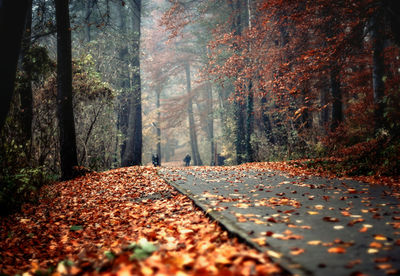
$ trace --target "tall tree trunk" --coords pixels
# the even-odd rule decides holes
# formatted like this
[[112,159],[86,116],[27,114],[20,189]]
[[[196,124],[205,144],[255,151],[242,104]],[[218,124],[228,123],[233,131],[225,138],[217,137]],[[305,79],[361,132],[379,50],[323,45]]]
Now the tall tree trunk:
[[161,88],[162,87],[158,86],[156,92],[156,99],[157,117],[156,131],[157,137],[157,154],[161,165],[161,117],[160,104]]
[[202,161],[199,153],[197,140],[197,136],[194,118],[193,109],[191,90],[190,66],[189,62],[185,62],[185,69],[187,85],[188,100],[188,104],[187,108],[188,112],[189,127],[190,141],[193,162],[195,166],[200,166],[202,165]]
[[[254,162],[254,154],[251,142],[251,136],[254,131],[254,108],[253,81],[251,76],[249,82],[247,89],[247,97],[246,114],[247,118],[246,123],[246,142],[245,140],[246,148],[246,152],[247,162]],[[251,1],[247,0],[245,6],[246,4],[246,13],[247,17],[245,22],[246,22],[245,26],[249,28],[249,31],[252,27],[252,10]],[[252,46],[250,41],[248,47],[249,52],[253,51],[252,50]],[[252,63],[251,59],[247,62]]]
[[141,94],[140,60],[140,34],[141,12],[141,0],[134,0],[134,13],[132,17],[132,25],[134,36],[134,44],[133,46],[134,56],[131,64],[133,69],[132,76],[130,106],[128,129],[128,137],[127,144],[122,162],[122,166],[141,165],[142,161],[142,117]]
[[[235,134],[235,140],[236,162],[237,164],[241,164],[246,160],[245,155],[246,154],[245,149],[246,149],[245,144],[245,139],[244,108],[245,110],[244,100],[241,95],[240,91],[236,87],[234,95],[234,106]],[[234,21],[233,19],[232,29],[235,35],[240,36],[242,33],[242,25],[241,15],[242,9],[241,0],[236,0],[235,2],[231,1],[230,6],[234,15]]]
[[212,166],[216,164],[215,155],[215,151],[214,130],[214,122],[213,105],[212,86],[211,84],[208,80],[206,85],[207,93],[207,112],[208,116],[207,120],[208,132],[208,137],[210,144],[210,165]]
[[72,99],[72,64],[71,41],[71,32],[69,18],[69,0],[55,0],[57,33],[57,111],[60,135],[59,133],[60,145],[60,155],[62,178],[65,180],[73,177],[73,167],[77,165],[76,139]]
[[32,0],[28,0],[29,4],[27,11],[25,29],[22,44],[21,55],[23,76],[23,82],[19,91],[20,95],[21,103],[21,117],[23,130],[25,141],[30,142],[32,135],[32,126],[33,110],[32,87],[32,78],[29,66],[28,64],[29,60],[28,52],[29,52],[31,45],[31,36],[32,14]]
[[384,90],[385,89],[383,80],[384,74],[384,29],[383,14],[382,7],[379,7],[371,22],[372,26],[372,32],[371,32],[373,47],[373,69],[372,73],[373,91],[375,110],[374,108],[375,131],[376,132],[384,126],[384,120],[383,116],[384,112],[384,102],[383,104]]
[[19,54],[20,54],[21,44],[25,22],[26,15],[29,4],[28,0],[22,0],[18,1],[12,0],[0,0],[0,36],[3,42],[2,45],[3,48],[0,52],[0,74],[1,78],[0,87],[0,131],[2,131],[9,111],[12,98],[14,91],[14,85],[18,60]]
[[92,13],[93,5],[93,0],[86,0],[85,11],[85,33],[86,41],[89,42],[91,41],[91,25],[90,18]]
[[331,65],[330,78],[331,94],[333,99],[332,108],[332,114],[331,131],[335,131],[339,124],[343,122],[343,118],[342,97],[342,92],[340,88],[339,74],[338,69],[338,65],[334,63],[334,64]]
[[246,129],[246,142],[245,140],[246,148],[246,152],[247,162],[252,162],[254,161],[254,157],[253,150],[251,143],[251,135],[253,134],[254,128],[254,102],[252,84],[252,80],[249,81],[248,89],[247,93],[248,93],[247,97],[246,114],[247,112]]
[[[121,66],[122,72],[120,76],[120,87],[122,91],[119,98],[119,104],[120,104],[118,112],[118,126],[119,130],[122,134],[122,138],[120,152],[121,164],[123,161],[127,144],[128,134],[128,129],[130,109],[131,104],[130,99],[130,95],[128,92],[130,85],[128,59],[128,45],[123,45],[119,50],[119,58],[121,62]],[[121,3],[117,3],[118,7],[119,21],[119,27],[120,33],[126,36],[127,34],[127,28],[126,24],[127,16],[126,12]]]

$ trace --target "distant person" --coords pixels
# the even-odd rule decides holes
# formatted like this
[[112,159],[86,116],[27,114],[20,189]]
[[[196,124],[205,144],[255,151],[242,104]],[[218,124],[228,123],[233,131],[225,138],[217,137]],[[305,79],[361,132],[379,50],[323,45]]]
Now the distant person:
[[190,166],[191,157],[188,153],[183,160],[185,162],[185,166]]
[[160,166],[160,162],[158,154],[156,154],[154,155],[153,153],[152,158],[152,162],[155,167]]
[[217,154],[217,165],[219,166],[223,166],[225,161],[226,157],[223,156],[219,154]]

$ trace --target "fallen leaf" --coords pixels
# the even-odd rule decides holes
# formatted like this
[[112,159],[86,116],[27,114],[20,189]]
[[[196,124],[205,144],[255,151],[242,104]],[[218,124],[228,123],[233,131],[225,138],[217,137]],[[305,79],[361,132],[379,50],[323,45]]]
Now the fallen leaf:
[[346,252],[346,249],[342,247],[332,247],[328,249],[328,252],[331,253],[342,254]]
[[374,248],[382,248],[383,245],[381,243],[375,242],[371,242],[369,245],[369,247]]
[[312,245],[320,245],[322,242],[319,240],[311,240],[313,241],[308,241],[307,244]]
[[385,241],[388,239],[386,237],[380,234],[375,234],[377,235],[374,235],[375,240]]
[[305,250],[301,248],[293,248],[290,250],[290,254],[293,255],[299,255],[305,252]]
[[332,217],[323,217],[323,220],[329,222],[338,222],[339,220],[339,219]]
[[306,212],[310,215],[316,215],[320,213],[316,211],[315,211],[308,211]]

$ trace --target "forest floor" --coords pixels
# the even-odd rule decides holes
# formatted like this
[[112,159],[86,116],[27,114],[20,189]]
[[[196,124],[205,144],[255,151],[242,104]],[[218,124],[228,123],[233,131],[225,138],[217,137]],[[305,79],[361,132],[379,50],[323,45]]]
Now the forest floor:
[[157,169],[150,167],[132,167],[91,174],[69,181],[57,183],[43,188],[41,198],[38,205],[26,204],[19,213],[0,219],[0,273],[11,275],[24,272],[30,275],[41,273],[59,275],[88,273],[92,274],[143,275],[189,275],[247,275],[257,273],[261,275],[270,274],[282,274],[281,269],[264,253],[260,253],[231,237],[214,222],[209,219],[189,198],[179,193],[157,175]]
[[[26,204],[19,213],[0,219],[0,273],[11,274],[26,272],[33,275],[39,271],[55,275],[88,273],[95,274],[178,275],[256,275],[279,275],[286,274],[275,261],[279,258],[279,252],[260,252],[239,241],[213,221],[186,196],[178,192],[158,175],[159,168],[147,166],[116,169],[105,172],[89,174],[70,181],[56,183],[42,188],[38,205]],[[376,233],[371,243],[364,245],[372,253],[400,247],[399,235],[400,221],[398,206],[389,216],[392,220],[389,225],[394,229],[391,233],[395,238]],[[283,163],[253,163],[233,168],[242,176],[248,170],[260,170],[273,169],[286,170],[290,175],[304,178],[306,174],[317,173]],[[383,273],[397,273],[391,263],[391,257],[378,257],[373,254],[377,270]],[[343,208],[341,215],[351,219],[360,229],[353,228],[355,233],[372,233],[369,225],[363,226],[362,217],[352,218],[351,210]],[[326,246],[332,255],[344,253],[352,244],[345,240],[337,240]],[[398,187],[396,180],[384,178],[381,184],[391,185],[390,189],[396,196]],[[275,234],[267,231],[263,240],[255,239],[256,244],[262,245]],[[293,240],[302,240],[294,234],[287,231],[281,236]],[[291,247],[291,255],[302,255],[304,249],[298,246],[296,250]],[[205,170],[224,171],[223,167],[204,167]],[[337,218],[332,216],[322,222],[335,223]],[[357,191],[347,190],[351,196],[360,196]],[[256,222],[257,217],[241,217]],[[267,218],[268,223],[275,223],[272,216]],[[355,266],[359,264],[355,261],[346,265]],[[238,202],[243,208],[247,202]],[[380,178],[372,179],[376,183]],[[318,213],[318,209],[309,211]],[[346,204],[345,208],[349,207],[347,199]]]

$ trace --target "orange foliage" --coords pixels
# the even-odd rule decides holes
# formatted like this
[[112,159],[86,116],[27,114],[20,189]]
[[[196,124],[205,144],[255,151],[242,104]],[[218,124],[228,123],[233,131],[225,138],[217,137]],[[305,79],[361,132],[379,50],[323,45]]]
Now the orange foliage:
[[[175,275],[180,272],[198,275],[243,275],[250,269],[260,275],[278,273],[281,269],[276,265],[271,263],[267,255],[259,253],[234,239],[229,239],[228,234],[215,223],[211,222],[189,199],[178,193],[157,176],[156,169],[148,167],[143,168],[131,167],[100,173],[90,173],[85,176],[66,182],[62,182],[43,188],[42,199],[38,206],[25,205],[22,212],[0,220],[0,249],[2,257],[0,265],[0,272],[10,274],[28,272],[32,275],[39,270],[47,269],[51,266],[55,267],[54,275],[88,273],[146,275],[157,273],[164,275]],[[140,242],[141,238],[156,246],[156,250],[148,259],[141,260],[133,257],[128,245],[132,242]],[[73,265],[61,261],[67,259],[73,261]]]

